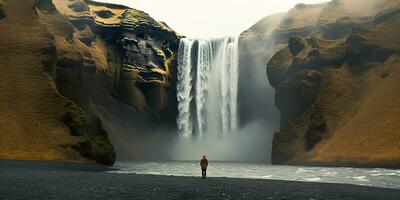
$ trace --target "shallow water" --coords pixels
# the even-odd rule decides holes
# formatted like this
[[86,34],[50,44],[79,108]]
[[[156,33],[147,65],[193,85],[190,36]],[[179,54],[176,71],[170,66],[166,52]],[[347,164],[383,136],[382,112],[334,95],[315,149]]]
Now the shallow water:
[[[314,167],[292,166],[269,165],[258,163],[221,162],[214,162],[210,161],[209,167],[207,171],[207,177],[214,177],[244,178],[255,179],[269,179],[295,181],[317,182],[336,183],[340,183],[388,188],[400,189],[400,170],[392,169],[370,168],[327,167]],[[116,163],[114,166],[115,170],[109,173],[130,173],[143,174],[162,175],[185,176],[191,176],[200,177],[201,173],[198,162],[191,162],[142,162]]]

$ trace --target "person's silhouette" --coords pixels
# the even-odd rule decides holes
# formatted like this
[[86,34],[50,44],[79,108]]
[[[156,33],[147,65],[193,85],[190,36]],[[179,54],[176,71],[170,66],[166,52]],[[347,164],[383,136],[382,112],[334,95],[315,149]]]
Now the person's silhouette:
[[202,172],[202,179],[206,179],[206,172],[208,165],[208,160],[206,156],[207,155],[203,155],[202,160],[201,158],[200,164]]

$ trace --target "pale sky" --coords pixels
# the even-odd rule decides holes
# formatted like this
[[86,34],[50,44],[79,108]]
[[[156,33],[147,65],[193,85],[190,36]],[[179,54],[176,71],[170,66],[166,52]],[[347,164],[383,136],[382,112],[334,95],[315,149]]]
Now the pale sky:
[[192,38],[202,38],[219,37],[229,35],[238,35],[264,17],[276,13],[285,12],[298,3],[305,3],[310,4],[326,2],[330,0],[95,0],[106,2],[121,4],[144,11],[157,20],[166,22],[170,27],[182,35]]

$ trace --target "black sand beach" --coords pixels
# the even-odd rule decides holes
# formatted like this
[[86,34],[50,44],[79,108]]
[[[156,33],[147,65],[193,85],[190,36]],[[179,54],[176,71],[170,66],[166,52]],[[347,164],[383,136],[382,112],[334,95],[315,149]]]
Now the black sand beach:
[[385,200],[390,199],[400,199],[400,190],[359,186],[340,184],[335,184],[265,180],[221,178],[210,178],[206,180],[196,177],[183,177],[161,176],[106,173],[113,168],[98,165],[35,161],[20,161],[0,160],[0,199],[287,199],[300,199],[313,200],[326,199],[330,200],[335,199],[341,200],[354,199],[364,200],[369,199]]

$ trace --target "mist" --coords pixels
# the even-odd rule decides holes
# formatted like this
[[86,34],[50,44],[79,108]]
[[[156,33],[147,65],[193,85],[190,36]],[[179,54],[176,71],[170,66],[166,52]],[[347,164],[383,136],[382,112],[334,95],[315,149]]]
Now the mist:
[[202,155],[207,155],[209,160],[218,161],[237,161],[260,162],[265,162],[270,163],[270,161],[272,134],[267,134],[273,130],[264,121],[258,120],[247,124],[239,129],[235,132],[232,132],[224,137],[219,137],[215,135],[206,135],[196,138],[189,138],[181,136],[176,136],[171,146],[170,157],[174,160],[196,160],[200,159]]

